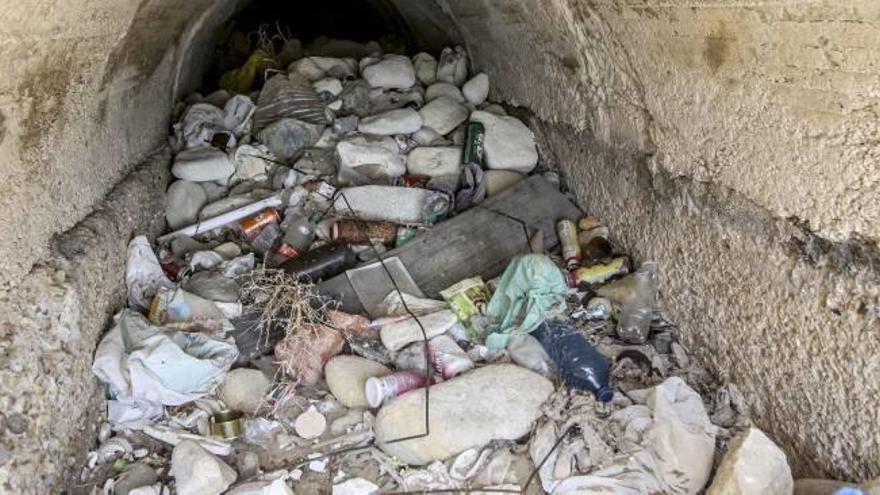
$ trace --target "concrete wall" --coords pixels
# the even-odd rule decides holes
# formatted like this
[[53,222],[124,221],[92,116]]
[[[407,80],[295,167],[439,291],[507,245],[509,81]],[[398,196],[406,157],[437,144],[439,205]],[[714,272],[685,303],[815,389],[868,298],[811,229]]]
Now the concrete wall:
[[758,424],[785,448],[800,475],[829,475],[857,479],[880,475],[880,434],[876,419],[880,404],[880,336],[876,239],[880,233],[880,181],[878,128],[880,3],[868,1],[822,2],[784,1],[739,2],[548,0],[538,8],[529,0],[447,0],[443,2],[467,41],[476,68],[489,72],[496,98],[530,108],[542,138],[544,159],[560,168],[587,211],[606,220],[623,248],[661,263],[663,307],[682,326],[692,350],[720,376],[737,382],[746,394]]
[[[692,350],[719,375],[739,383],[753,406],[754,417],[789,453],[799,474],[825,474],[854,479],[880,475],[880,434],[875,424],[880,401],[877,249],[880,180],[877,117],[880,4],[868,1],[815,2],[796,0],[736,2],[565,0],[438,0],[434,3],[394,0],[424,44],[453,33],[466,41],[476,69],[490,73],[495,98],[531,109],[544,160],[560,169],[586,209],[607,221],[622,248],[660,261],[664,309],[681,324]],[[123,249],[132,234],[160,229],[159,209],[167,175],[167,155],[160,154],[128,179],[119,181],[164,140],[174,99],[195,87],[217,26],[239,6],[238,0],[71,0],[67,2],[0,0],[0,178],[3,234],[0,249],[0,492],[52,493],[92,436],[99,392],[88,371],[95,342],[121,300]]]

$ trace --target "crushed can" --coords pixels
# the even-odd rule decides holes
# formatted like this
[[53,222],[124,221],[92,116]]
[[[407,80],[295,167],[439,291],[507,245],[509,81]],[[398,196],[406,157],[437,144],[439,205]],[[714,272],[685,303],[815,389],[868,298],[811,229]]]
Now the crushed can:
[[242,220],[239,224],[239,228],[246,238],[253,239],[258,235],[262,228],[270,223],[276,223],[280,222],[280,215],[274,208],[268,207],[253,215]]

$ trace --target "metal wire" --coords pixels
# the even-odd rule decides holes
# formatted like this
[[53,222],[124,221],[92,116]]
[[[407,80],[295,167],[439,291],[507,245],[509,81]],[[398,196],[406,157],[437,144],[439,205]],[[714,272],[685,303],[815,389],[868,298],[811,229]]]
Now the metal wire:
[[[400,299],[404,309],[414,320],[420,328],[424,345],[425,355],[425,367],[426,371],[424,432],[383,442],[390,444],[426,437],[430,435],[430,402],[431,368],[427,332],[418,317],[408,307],[402,292],[392,274],[385,263],[384,258],[373,243],[369,241],[370,248],[391,282]],[[530,474],[525,484],[518,490],[499,488],[458,488],[384,492],[388,495],[402,495],[436,493],[502,493],[525,494],[528,488],[537,476],[540,470],[554,452],[574,427],[572,426],[560,435],[546,455]],[[369,239],[365,221],[354,211],[342,190],[337,190],[331,199],[331,205],[321,214],[322,219],[335,205],[337,200],[341,198],[363,237]],[[322,455],[305,460],[296,466],[301,466],[313,461],[333,457],[347,453],[369,449],[374,447],[376,442],[372,441],[363,446],[349,447],[335,450]],[[528,246],[530,238],[528,226],[526,221],[484,206],[478,206],[485,210],[515,221],[521,225],[526,239],[526,246]]]

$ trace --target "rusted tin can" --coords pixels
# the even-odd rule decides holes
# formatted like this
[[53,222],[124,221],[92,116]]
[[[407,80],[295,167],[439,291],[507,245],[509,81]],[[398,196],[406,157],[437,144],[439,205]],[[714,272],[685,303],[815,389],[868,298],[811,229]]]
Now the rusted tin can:
[[273,222],[278,223],[280,220],[280,215],[274,208],[268,207],[258,213],[244,219],[239,223],[239,227],[242,232],[247,238],[251,239],[255,238],[263,227]]
[[582,260],[582,253],[578,239],[577,226],[572,220],[563,219],[558,221],[556,227],[562,251],[562,255],[566,265],[570,268],[577,265]]
[[340,220],[335,222],[331,230],[331,237],[334,242],[345,244],[360,244],[379,243],[389,246],[393,245],[396,239],[398,227],[395,223],[380,221],[363,221],[360,226],[356,220]]

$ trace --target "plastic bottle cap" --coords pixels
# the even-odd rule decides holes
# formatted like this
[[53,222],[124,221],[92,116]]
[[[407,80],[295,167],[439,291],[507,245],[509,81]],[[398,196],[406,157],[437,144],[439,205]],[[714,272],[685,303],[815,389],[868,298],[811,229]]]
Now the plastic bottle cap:
[[603,385],[596,393],[596,396],[599,401],[604,402],[608,402],[613,399],[614,393],[612,389]]
[[383,387],[379,379],[375,377],[369,377],[365,384],[365,394],[368,405],[372,408],[376,408],[380,406],[384,399]]

